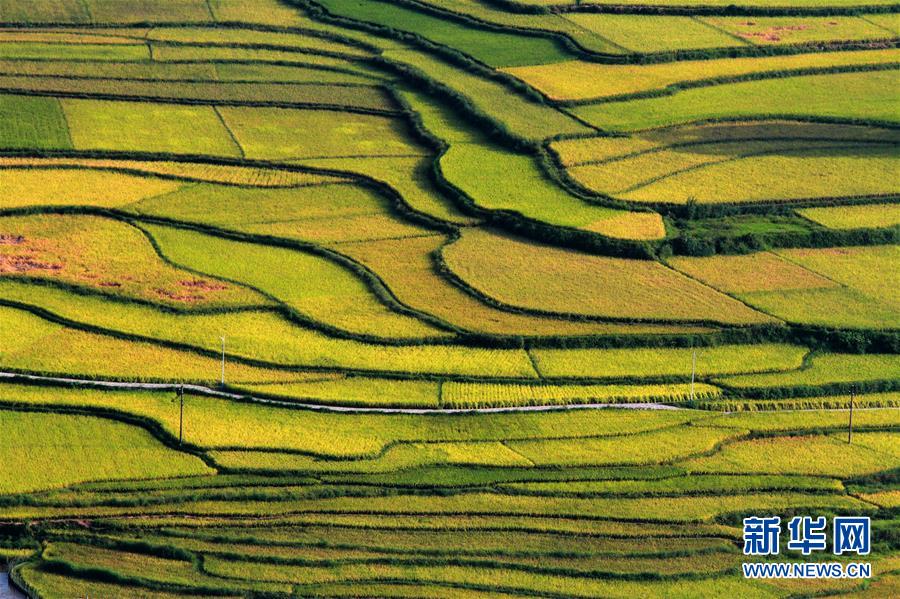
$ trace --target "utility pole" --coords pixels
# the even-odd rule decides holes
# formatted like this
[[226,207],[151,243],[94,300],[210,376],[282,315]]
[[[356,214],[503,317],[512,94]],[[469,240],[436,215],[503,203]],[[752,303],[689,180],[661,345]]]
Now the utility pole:
[[184,396],[183,383],[179,388],[180,409],[179,424],[179,446],[183,445],[183,414],[184,400]]
[[221,338],[222,347],[221,368],[221,386],[224,387],[225,385],[225,338],[223,335]]
[[852,433],[853,417],[854,397],[855,389],[851,389],[850,396],[849,418],[848,429],[848,444],[852,444]]

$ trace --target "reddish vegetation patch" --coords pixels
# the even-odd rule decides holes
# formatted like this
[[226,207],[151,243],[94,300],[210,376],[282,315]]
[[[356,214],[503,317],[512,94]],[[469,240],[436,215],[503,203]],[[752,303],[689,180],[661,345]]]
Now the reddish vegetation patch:
[[19,273],[23,273],[37,270],[44,271],[58,271],[63,268],[63,264],[45,262],[27,254],[16,254],[12,255],[0,255],[0,274]]
[[184,287],[191,289],[206,291],[218,291],[228,289],[227,285],[207,280],[194,279],[192,280],[183,280],[179,281],[179,284]]
[[[800,31],[809,29],[810,25],[785,25],[783,26],[773,26],[763,31],[740,33],[738,35],[745,38],[758,38],[768,42],[776,42],[782,40],[780,35],[784,32]],[[741,24],[748,26],[752,26],[756,23],[748,21]]]

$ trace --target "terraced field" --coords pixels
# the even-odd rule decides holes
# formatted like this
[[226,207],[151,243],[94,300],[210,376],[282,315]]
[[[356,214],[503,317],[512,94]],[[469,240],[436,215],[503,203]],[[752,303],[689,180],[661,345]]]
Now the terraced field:
[[[0,560],[17,589],[33,598],[316,597],[888,597],[900,595],[900,306],[897,6],[877,0],[680,0],[0,0]],[[753,580],[742,575],[743,517],[869,515],[873,532],[869,579]],[[853,559],[785,551],[782,560]]]

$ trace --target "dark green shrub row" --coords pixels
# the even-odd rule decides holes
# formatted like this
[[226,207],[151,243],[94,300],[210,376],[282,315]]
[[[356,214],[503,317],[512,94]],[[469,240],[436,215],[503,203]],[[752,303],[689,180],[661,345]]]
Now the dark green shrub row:
[[846,246],[879,245],[894,244],[900,242],[900,226],[881,229],[847,229],[843,230],[811,227],[803,232],[752,233],[738,236],[721,236],[687,233],[681,235],[672,240],[671,245],[673,254],[695,256],[709,256],[719,254],[744,254],[772,248],[820,248]]

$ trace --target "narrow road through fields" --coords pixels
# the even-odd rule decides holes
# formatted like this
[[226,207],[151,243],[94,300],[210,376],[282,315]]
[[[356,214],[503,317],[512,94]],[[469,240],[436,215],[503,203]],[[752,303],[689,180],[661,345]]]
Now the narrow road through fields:
[[[402,408],[346,406],[326,405],[304,402],[259,398],[244,394],[225,391],[194,384],[184,384],[182,388],[193,393],[226,399],[249,401],[262,404],[340,413],[426,414],[449,414],[557,411],[583,409],[601,409],[616,408],[646,410],[677,410],[682,409],[675,406],[657,403],[597,403],[477,408]],[[167,383],[148,383],[95,380],[43,376],[9,372],[0,372],[0,379],[4,379],[8,382],[30,382],[73,385],[107,389],[175,391],[182,385]]]

